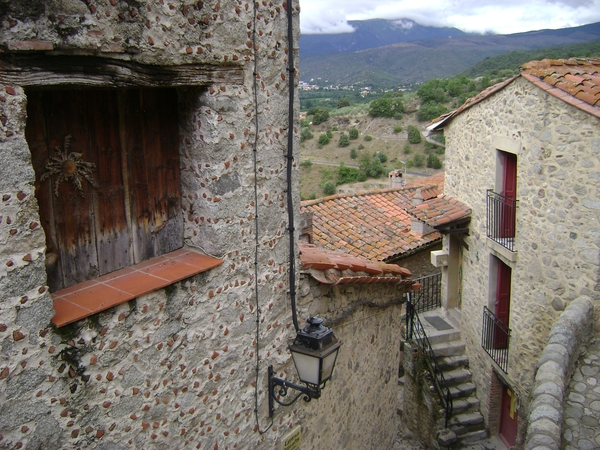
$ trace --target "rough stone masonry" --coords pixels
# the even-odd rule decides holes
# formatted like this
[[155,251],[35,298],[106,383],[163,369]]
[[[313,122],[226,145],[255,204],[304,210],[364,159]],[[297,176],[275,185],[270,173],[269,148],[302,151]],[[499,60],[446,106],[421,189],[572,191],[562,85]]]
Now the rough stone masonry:
[[[0,448],[135,448],[272,449],[290,429],[301,424],[303,447],[337,448],[351,426],[355,432],[345,448],[366,448],[391,446],[395,435],[395,372],[398,366],[399,325],[395,309],[348,319],[337,331],[344,344],[335,376],[319,400],[277,409],[273,423],[268,420],[266,393],[266,365],[273,364],[278,375],[297,381],[286,347],[295,334],[290,312],[290,261],[290,238],[297,242],[297,231],[288,229],[287,133],[293,133],[293,155],[298,158],[298,123],[288,126],[288,58],[297,58],[299,3],[293,2],[293,45],[288,44],[286,1],[211,0],[203,1],[172,0],[13,0],[0,6]],[[58,329],[51,322],[54,312],[46,274],[48,247],[35,194],[36,181],[26,131],[28,93],[36,90],[110,89],[138,89],[158,87],[173,87],[177,96],[183,237],[185,245],[224,260],[220,266]],[[358,297],[377,295],[382,302],[402,296],[397,289],[372,287],[327,289],[301,281],[300,320],[317,313],[333,318]],[[298,215],[298,170],[294,159],[292,172],[293,212]],[[74,112],[50,111],[68,121]],[[366,385],[372,394],[362,395]]]

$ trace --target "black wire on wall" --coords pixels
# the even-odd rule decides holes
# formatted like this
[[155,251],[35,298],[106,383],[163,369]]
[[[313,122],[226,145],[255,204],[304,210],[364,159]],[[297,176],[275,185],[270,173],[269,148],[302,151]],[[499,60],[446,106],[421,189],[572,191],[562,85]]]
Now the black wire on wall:
[[294,98],[295,78],[294,55],[293,20],[293,0],[287,0],[288,38],[288,73],[289,91],[288,120],[287,165],[287,193],[289,244],[289,284],[292,315],[293,322],[296,332],[300,330],[297,317],[296,302],[295,254],[294,235],[295,231],[294,224],[293,184],[292,182],[293,160],[294,124]]
[[[293,0],[287,0],[287,7],[288,63],[288,125],[287,153],[285,156],[287,160],[287,197],[289,244],[289,291],[293,324],[297,333],[300,329],[298,323],[296,302],[295,235],[293,195],[294,131],[295,72],[294,61],[293,7]],[[258,392],[260,365],[259,346],[260,336],[260,315],[258,273],[259,228],[258,221],[258,179],[257,160],[259,125],[258,112],[258,69],[256,36],[257,2],[254,2],[252,36],[254,59],[253,83],[255,114],[255,136],[253,148],[254,168],[255,220],[255,259],[254,263],[255,283],[256,317],[255,355],[256,359],[255,398],[255,407],[254,411],[258,430],[260,434],[266,433],[273,425],[273,418],[270,424],[265,430],[261,430],[258,415]]]

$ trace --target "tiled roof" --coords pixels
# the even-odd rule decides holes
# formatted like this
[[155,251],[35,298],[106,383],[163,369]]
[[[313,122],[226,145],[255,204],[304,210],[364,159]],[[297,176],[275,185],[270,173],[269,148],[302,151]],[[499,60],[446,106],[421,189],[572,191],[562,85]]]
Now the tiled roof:
[[545,59],[541,61],[532,61],[522,65],[520,74],[488,88],[466,102],[458,108],[433,120],[427,128],[432,131],[444,124],[465,110],[496,93],[521,76],[549,94],[554,96],[600,119],[600,59],[571,58],[564,60]]
[[471,213],[471,209],[459,201],[444,195],[442,195],[426,201],[407,210],[409,214],[426,223],[432,227],[436,227],[449,224],[458,220],[468,217]]
[[572,58],[567,60],[557,60],[545,59],[541,61],[532,61],[521,66],[521,75],[538,87],[550,94],[582,110],[600,118],[600,59],[586,59]]
[[417,289],[418,285],[409,277],[413,276],[410,271],[395,264],[387,264],[361,257],[349,255],[343,252],[324,249],[311,244],[300,243],[300,258],[302,263],[301,270],[310,274],[313,278],[322,283],[331,285],[348,284],[400,284]]
[[[433,230],[425,235],[411,230],[411,222],[416,218],[409,213],[416,207],[413,203],[433,203],[427,217],[449,216],[456,212],[448,207],[447,200],[438,200],[443,190],[444,173],[417,181],[400,188],[380,190],[356,194],[340,194],[316,200],[302,202],[301,209],[303,213],[312,213],[313,243],[330,250],[339,250],[353,255],[380,261],[385,261],[441,240],[440,232]],[[460,206],[463,216],[468,208]]]

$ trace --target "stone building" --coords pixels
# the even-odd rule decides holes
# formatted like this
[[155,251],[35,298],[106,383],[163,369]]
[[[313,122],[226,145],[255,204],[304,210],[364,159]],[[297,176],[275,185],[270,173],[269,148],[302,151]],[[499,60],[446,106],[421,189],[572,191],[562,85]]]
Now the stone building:
[[[391,447],[396,431],[395,373],[399,363],[398,305],[412,283],[398,266],[378,266],[363,258],[348,265],[337,262],[320,269],[300,260],[293,218],[299,215],[297,154],[299,146],[294,62],[297,58],[298,2],[227,0],[188,1],[14,0],[0,5],[0,430],[0,448],[190,448],[231,449],[274,448],[291,429],[301,426],[303,447],[349,448]],[[287,348],[295,336],[291,304],[297,297],[300,320],[319,314],[336,324],[336,334],[343,342],[336,371],[320,399],[276,410],[273,422],[268,419],[267,366],[272,364],[278,376],[297,380]],[[390,307],[372,312],[364,303],[373,297]]]
[[596,335],[600,330],[600,60],[569,59],[536,61],[524,65],[519,75],[484,91],[456,110],[437,120],[428,128],[432,131],[443,130],[446,140],[446,169],[445,194],[472,207],[472,217],[467,234],[450,234],[444,237],[444,250],[449,261],[443,272],[445,294],[444,307],[459,323],[480,401],[480,409],[490,433],[501,437],[507,445],[523,446],[527,426],[526,419],[539,360],[552,326],[565,308],[579,297],[587,297],[593,301]]

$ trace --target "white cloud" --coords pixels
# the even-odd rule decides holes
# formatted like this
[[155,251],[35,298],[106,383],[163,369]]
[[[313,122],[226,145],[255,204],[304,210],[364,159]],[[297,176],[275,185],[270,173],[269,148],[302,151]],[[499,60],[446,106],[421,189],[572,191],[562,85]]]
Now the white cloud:
[[352,28],[346,21],[351,20],[364,20],[376,18],[391,19],[410,19],[422,25],[455,27],[468,32],[491,32],[505,34],[550,28],[554,29],[581,25],[600,21],[600,0],[505,0],[501,3],[497,0],[421,0],[417,2],[405,0],[300,0],[302,10],[300,18],[302,32],[307,34],[351,32]]

